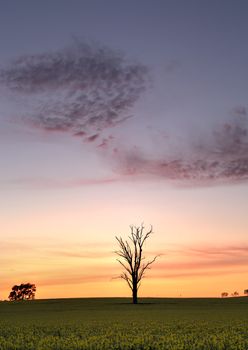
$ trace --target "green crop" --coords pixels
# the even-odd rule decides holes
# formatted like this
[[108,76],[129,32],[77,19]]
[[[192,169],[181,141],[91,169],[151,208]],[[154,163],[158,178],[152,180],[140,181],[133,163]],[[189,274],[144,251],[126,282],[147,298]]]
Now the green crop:
[[79,299],[31,301],[33,302],[0,303],[0,350],[77,350],[81,349],[90,350],[159,350],[248,350],[248,326],[247,321],[248,317],[248,298],[238,298],[229,300],[213,299],[145,299],[141,305],[131,305],[127,299]]

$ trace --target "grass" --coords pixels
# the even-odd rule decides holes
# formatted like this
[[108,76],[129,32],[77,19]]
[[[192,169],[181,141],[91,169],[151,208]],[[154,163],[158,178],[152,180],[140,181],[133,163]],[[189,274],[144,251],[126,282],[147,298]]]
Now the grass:
[[243,350],[248,349],[248,298],[244,297],[223,299],[217,298],[181,299],[156,299],[150,298],[140,299],[140,304],[132,305],[130,299],[118,298],[59,299],[18,302],[0,302],[0,350],[49,350],[66,349],[70,350],[89,349],[138,349],[203,350],[207,349],[226,350]]

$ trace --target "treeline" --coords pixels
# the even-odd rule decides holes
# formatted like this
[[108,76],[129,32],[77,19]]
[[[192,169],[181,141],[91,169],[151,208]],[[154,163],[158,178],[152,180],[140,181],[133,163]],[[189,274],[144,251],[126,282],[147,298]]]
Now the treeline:
[[[241,295],[236,291],[230,294],[227,292],[222,292],[221,295],[222,298],[231,297],[237,297]],[[244,295],[247,296],[248,296],[248,289],[244,290]]]

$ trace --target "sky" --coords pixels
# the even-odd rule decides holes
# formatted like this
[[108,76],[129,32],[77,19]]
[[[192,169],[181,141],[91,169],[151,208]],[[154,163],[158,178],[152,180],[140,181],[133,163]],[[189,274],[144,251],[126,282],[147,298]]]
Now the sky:
[[247,240],[248,222],[248,76],[247,18],[248,4],[246,0],[126,0],[84,0],[0,1],[0,39],[1,45],[0,68],[0,241],[0,299],[6,299],[13,284],[29,282],[37,284],[37,298],[130,296],[130,291],[124,281],[116,278],[122,272],[114,252],[118,247],[115,236],[127,237],[131,226],[144,224],[148,231],[152,224],[154,233],[147,242],[145,250],[147,259],[160,255],[142,283],[139,296],[160,297],[185,297],[220,296],[221,292],[238,292],[242,295],[247,286],[248,244]]

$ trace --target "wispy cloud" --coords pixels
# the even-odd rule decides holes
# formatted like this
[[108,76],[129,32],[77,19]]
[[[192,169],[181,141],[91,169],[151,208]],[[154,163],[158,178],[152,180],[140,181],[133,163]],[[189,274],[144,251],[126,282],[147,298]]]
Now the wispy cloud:
[[231,258],[223,259],[213,259],[215,258],[205,260],[195,259],[191,261],[183,261],[175,262],[171,263],[171,262],[160,264],[156,267],[157,271],[159,269],[165,271],[180,271],[181,273],[184,271],[200,270],[204,274],[203,270],[209,270],[214,269],[212,270],[223,269],[233,267],[243,267],[247,266],[248,260],[248,256],[244,257],[239,257],[241,258],[236,257],[235,259]]
[[[135,176],[139,175],[156,176],[169,180],[175,183],[187,185],[211,185],[217,183],[230,182],[234,183],[248,180],[248,123],[246,109],[242,107],[235,109],[235,117],[227,122],[216,126],[212,132],[204,134],[200,140],[198,134],[193,136],[190,142],[180,145],[175,150],[168,140],[163,138],[159,152],[155,151],[148,156],[141,148],[135,147],[128,150],[121,148],[117,149],[116,154],[116,161],[119,165],[118,170],[121,173]],[[163,156],[163,147],[165,151]]]
[[16,117],[34,127],[49,131],[61,131],[83,138],[85,142],[92,142],[99,138],[101,130],[115,126],[130,117],[130,109],[139,97],[146,87],[147,77],[147,68],[142,64],[128,60],[124,54],[101,45],[76,40],[73,44],[62,50],[40,54],[26,55],[18,58],[0,71],[0,83],[11,91],[23,101],[24,109],[21,116]]
[[69,258],[73,258],[92,259],[97,259],[108,258],[112,256],[110,252],[106,251],[100,251],[96,249],[93,251],[81,251],[81,252],[77,250],[53,250],[49,251],[49,255],[50,254],[54,257]]
[[[131,177],[143,177],[148,179],[158,177],[177,185],[188,186],[206,186],[225,183],[239,183],[248,180],[248,114],[246,106],[237,106],[232,111],[233,118],[200,135],[198,131],[191,130],[190,141],[180,142],[175,135],[170,135],[167,130],[161,130],[160,141],[160,147],[154,148],[148,153],[142,146],[138,146],[129,138],[130,149],[116,139],[116,135],[106,135],[105,130],[122,123],[130,117],[131,108],[146,88],[148,81],[148,68],[141,63],[129,61],[124,54],[95,43],[86,43],[76,39],[73,44],[61,50],[41,54],[27,55],[18,58],[0,71],[0,84],[6,87],[22,100],[24,108],[16,119],[33,127],[50,132],[55,131],[60,131],[81,139],[86,143],[95,145],[98,151],[110,156],[114,163],[113,169],[119,175],[104,179],[79,179],[63,181],[48,179],[16,179],[13,183],[42,188],[65,187],[76,187],[93,184],[111,183]],[[178,62],[170,61],[167,70],[173,70],[178,66]],[[141,127],[145,128],[141,121]]]
[[54,189],[69,188],[67,189],[73,188],[77,188],[86,186],[90,186],[115,183],[121,180],[119,175],[115,177],[97,178],[83,178],[62,180],[58,179],[40,177],[30,178],[23,178],[11,179],[1,182],[2,185],[9,185],[21,188],[31,187],[37,189]]
[[18,271],[18,275],[15,273],[8,273],[8,276],[1,276],[4,283],[6,287],[6,289],[17,283],[22,283],[26,281],[34,281],[38,288],[40,287],[49,286],[69,285],[73,284],[77,285],[81,284],[88,283],[110,282],[112,270],[104,269],[104,271],[99,271],[99,267],[92,272],[92,267],[87,269],[79,265],[80,273],[75,269],[69,268],[60,269],[62,268],[47,269],[43,271],[32,271],[22,272]]
[[144,180],[149,179],[159,178],[178,186],[208,186],[227,183],[240,183],[248,181],[248,119],[246,109],[242,107],[234,109],[235,116],[227,122],[218,125],[210,132],[205,132],[201,138],[197,132],[193,135],[190,141],[181,142],[177,140],[171,143],[172,136],[168,137],[158,137],[160,143],[158,148],[154,148],[148,153],[143,150],[142,146],[138,147],[134,145],[127,149],[126,145],[122,144],[112,135],[105,137],[100,137],[99,133],[88,136],[82,131],[78,131],[80,137],[82,136],[86,142],[93,142],[100,138],[99,142],[95,145],[97,150],[101,151],[101,154],[110,159],[112,163],[113,175],[103,178],[85,178],[67,179],[63,180],[59,179],[39,178],[23,178],[8,180],[4,183],[21,187],[26,186],[43,189],[62,188],[73,188],[91,185],[109,184],[134,179],[140,179]]
[[160,260],[154,267],[155,273],[150,277],[161,278],[181,278],[179,277],[207,276],[224,275],[234,273],[246,273],[246,270],[248,262],[248,246],[242,245],[222,246],[217,247],[211,246],[200,247],[202,246],[188,247],[179,247],[169,250],[165,258]]

